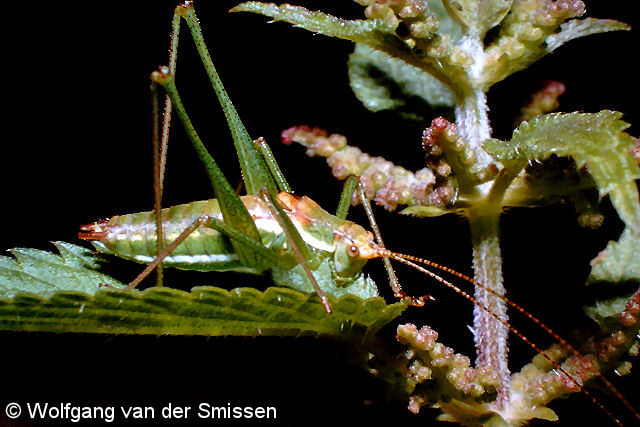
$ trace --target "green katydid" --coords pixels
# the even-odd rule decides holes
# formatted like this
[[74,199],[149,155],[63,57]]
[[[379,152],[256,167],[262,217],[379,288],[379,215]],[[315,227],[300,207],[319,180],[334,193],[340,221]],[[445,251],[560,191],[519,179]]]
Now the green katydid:
[[[82,227],[81,239],[93,240],[97,250],[149,265],[129,286],[130,290],[157,267],[166,266],[203,271],[221,271],[230,270],[258,274],[270,271],[276,284],[318,294],[327,312],[332,312],[326,293],[336,296],[351,294],[364,298],[377,296],[378,291],[374,283],[361,272],[367,259],[380,258],[384,260],[394,294],[400,298],[408,298],[413,305],[423,305],[428,296],[417,298],[407,296],[402,290],[388,259],[394,259],[429,275],[487,311],[548,360],[576,386],[581,385],[542,350],[468,294],[451,283],[414,262],[437,268],[486,289],[482,284],[460,273],[427,260],[389,251],[384,246],[366,198],[356,178],[348,179],[335,216],[330,214],[310,199],[293,195],[284,177],[264,140],[252,141],[224,89],[207,50],[191,1],[177,7],[174,17],[170,65],[152,73],[152,86],[155,92],[159,84],[167,93],[163,130],[159,132],[158,108],[156,96],[154,108],[156,119],[154,125],[156,210],[152,212],[118,216]],[[239,197],[224,176],[200,139],[182,103],[174,80],[179,28],[182,18],[187,22],[208,76],[222,106],[230,128],[242,171],[247,195]],[[175,110],[206,170],[217,198],[161,209],[162,180],[171,109]],[[358,191],[372,226],[373,233],[345,219],[353,191]],[[515,303],[487,289],[535,322],[575,354],[581,354],[539,320]],[[595,403],[608,413],[600,403],[592,397]],[[171,242],[165,246],[164,239]]]
[[[162,134],[162,148],[155,150],[165,153],[170,109],[176,110],[211,180],[217,199],[178,206],[159,211],[165,156],[156,155],[156,212],[119,216],[83,227],[81,238],[95,241],[97,249],[131,260],[150,264],[130,286],[135,287],[140,280],[160,264],[185,269],[212,271],[230,270],[255,273],[270,271],[276,284],[318,293],[328,312],[330,307],[324,291],[336,296],[351,294],[364,298],[377,296],[378,292],[374,282],[360,272],[367,259],[388,256],[383,246],[376,243],[372,233],[345,219],[351,197],[357,183],[353,179],[345,186],[346,190],[335,216],[325,211],[309,198],[293,196],[265,141],[253,142],[246,131],[224,89],[206,48],[192,4],[188,2],[177,8],[174,19],[170,65],[152,74],[153,85],[163,85],[170,99],[165,104],[165,122]],[[208,75],[225,112],[233,137],[248,195],[239,197],[225,178],[213,158],[203,145],[186,112],[174,83],[178,33],[181,17],[187,21]],[[387,261],[396,296],[405,298]],[[159,132],[156,121],[154,141],[158,147]],[[411,298],[414,304],[423,305],[423,298]],[[149,227],[155,218],[162,220],[156,222],[157,232]],[[165,238],[174,241],[161,251]],[[157,103],[154,107],[157,116]]]

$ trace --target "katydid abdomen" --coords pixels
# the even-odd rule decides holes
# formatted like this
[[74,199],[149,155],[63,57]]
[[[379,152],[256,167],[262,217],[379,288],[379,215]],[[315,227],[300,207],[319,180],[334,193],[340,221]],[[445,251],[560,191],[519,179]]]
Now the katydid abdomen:
[[[95,240],[94,245],[100,252],[112,254],[125,259],[141,263],[150,263],[157,255],[156,243],[155,214],[151,211],[138,213],[114,216],[107,221],[95,223],[85,227],[91,232],[81,235],[82,238]],[[243,267],[228,238],[214,229],[201,227],[193,233],[164,260],[163,265],[189,270],[214,271],[238,270]],[[175,239],[183,229],[202,215],[222,219],[217,199],[209,199],[162,209],[163,234],[168,241]]]
[[[324,289],[334,295],[353,294],[365,298],[377,296],[378,292],[373,282],[362,274],[362,268],[374,249],[367,251],[366,247],[374,248],[373,236],[363,228],[350,221],[342,219],[328,213],[307,197],[300,197],[287,193],[279,193],[277,197],[278,202],[306,243],[313,251],[314,260],[311,264],[316,278]],[[92,240],[98,251],[147,265],[157,257],[155,213],[150,211],[117,216],[82,227],[79,237],[86,240]],[[208,226],[200,226],[193,232],[163,260],[162,265],[186,270],[209,271],[234,271],[258,274],[263,271],[242,264],[228,236]],[[257,226],[264,246],[276,255],[278,262],[269,268],[276,284],[312,292],[313,290],[289,245],[281,227],[264,201],[258,196],[249,195],[240,197]],[[224,220],[217,199],[209,199],[162,209],[162,230],[165,242],[170,242],[201,216]],[[355,245],[359,246],[356,256],[345,255],[345,251]]]

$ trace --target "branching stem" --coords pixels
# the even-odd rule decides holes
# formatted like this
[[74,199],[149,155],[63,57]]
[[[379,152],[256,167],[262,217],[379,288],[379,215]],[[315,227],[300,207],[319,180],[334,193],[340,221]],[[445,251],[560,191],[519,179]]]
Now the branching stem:
[[[471,32],[463,40],[461,45],[475,62],[468,70],[468,76],[472,86],[459,90],[456,111],[456,123],[460,134],[472,148],[475,155],[475,170],[485,169],[495,160],[483,149],[483,142],[491,137],[491,128],[488,115],[489,111],[485,89],[479,83],[485,63],[485,52],[481,38]],[[490,192],[493,182],[488,182],[477,187],[478,196],[485,198],[485,203],[478,203],[467,212],[471,231],[473,250],[473,263],[475,279],[500,295],[505,295],[502,274],[502,263],[499,236],[500,204],[495,202]],[[488,368],[498,381],[498,394],[497,405],[501,406],[509,400],[509,386],[508,349],[507,345],[508,329],[480,307],[474,307],[474,337],[477,354],[476,366]],[[502,319],[508,320],[505,302],[486,290],[476,287],[475,296],[479,303],[487,307]]]

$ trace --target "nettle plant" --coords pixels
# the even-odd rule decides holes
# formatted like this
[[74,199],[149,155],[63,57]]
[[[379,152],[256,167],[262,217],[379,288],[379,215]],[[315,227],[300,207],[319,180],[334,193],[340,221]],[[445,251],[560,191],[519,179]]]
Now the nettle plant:
[[[247,2],[232,10],[262,14],[310,31],[355,42],[355,49],[349,60],[349,82],[358,99],[371,111],[396,110],[408,118],[425,117],[419,104],[451,107],[455,112],[455,124],[442,117],[434,118],[423,134],[422,143],[426,153],[426,167],[413,173],[380,157],[372,157],[347,144],[346,137],[301,125],[282,132],[285,144],[295,141],[307,147],[308,156],[325,156],[335,178],[343,179],[352,174],[361,176],[369,198],[390,211],[403,206],[402,214],[430,217],[454,213],[468,218],[473,246],[474,278],[490,288],[476,287],[473,331],[477,350],[476,368],[493,375],[498,397],[489,407],[509,422],[537,417],[553,419],[553,414],[544,406],[551,400],[575,388],[540,359],[511,376],[507,364],[507,327],[479,305],[489,307],[494,314],[506,320],[507,302],[494,294],[504,295],[499,223],[502,212],[508,207],[533,207],[569,200],[575,205],[581,226],[599,228],[605,217],[597,210],[602,197],[608,196],[626,227],[618,242],[612,242],[594,261],[588,283],[637,281],[640,211],[636,179],[640,178],[640,142],[623,131],[630,126],[622,120],[622,113],[613,112],[553,114],[565,86],[552,81],[532,97],[531,103],[524,107],[510,141],[492,140],[486,92],[495,84],[524,69],[571,40],[591,34],[630,29],[622,22],[584,17],[586,4],[578,0],[426,0],[355,0],[365,8],[366,20],[347,20],[295,6]],[[554,347],[554,357],[582,383],[597,373],[618,367],[623,355],[636,352],[638,293],[599,302],[587,312],[603,329],[603,334],[590,339],[585,357]],[[440,418],[473,423],[478,406],[454,398],[446,403],[429,393],[419,393],[423,377],[432,378],[432,363],[421,361],[412,366],[416,383],[409,405],[413,412],[436,401],[446,415]],[[430,342],[432,331],[418,331],[409,325],[399,328],[399,339],[413,346],[422,339]],[[470,388],[461,388],[461,376],[449,373],[447,377],[458,390],[474,395]]]
[[[453,214],[467,218],[471,233],[475,291],[474,332],[477,355],[475,362],[438,342],[438,334],[428,326],[398,325],[396,343],[386,343],[375,334],[405,311],[407,301],[388,305],[379,297],[364,299],[334,287],[323,305],[305,284],[301,266],[298,277],[281,272],[277,283],[294,288],[270,288],[263,292],[246,287],[231,291],[201,286],[188,293],[165,287],[136,292],[122,290],[124,285],[100,272],[100,262],[89,249],[57,242],[60,256],[36,250],[14,249],[14,258],[0,257],[0,327],[5,330],[131,334],[169,334],[222,336],[287,336],[316,335],[336,339],[351,347],[353,360],[390,385],[396,399],[405,399],[413,413],[426,406],[440,408],[440,420],[464,424],[517,425],[535,418],[557,420],[555,413],[546,406],[553,400],[583,390],[584,383],[602,381],[635,415],[639,415],[602,375],[614,370],[622,374],[631,370],[627,356],[638,353],[640,292],[605,297],[586,310],[601,328],[577,349],[550,331],[559,343],[542,352],[517,373],[509,373],[507,306],[524,313],[537,325],[542,323],[504,296],[500,242],[500,216],[507,207],[533,207],[568,201],[574,203],[580,224],[597,229],[605,219],[597,207],[607,195],[626,228],[617,242],[613,242],[593,261],[588,283],[637,285],[640,275],[640,204],[636,182],[640,175],[640,143],[628,134],[620,112],[606,111],[595,113],[552,113],[565,87],[555,81],[547,84],[523,110],[511,140],[492,139],[487,93],[492,86],[576,38],[597,33],[630,29],[619,21],[585,18],[585,5],[580,0],[360,0],[366,19],[347,20],[296,6],[246,2],[231,10],[258,13],[314,32],[355,42],[355,49],[349,60],[349,82],[357,98],[371,111],[394,110],[409,120],[428,120],[431,106],[449,108],[455,113],[455,124],[442,117],[431,118],[422,136],[427,165],[415,173],[347,144],[347,137],[300,125],[282,131],[283,142],[304,144],[309,155],[326,157],[336,179],[360,176],[364,196],[388,210],[425,218]],[[187,22],[231,128],[241,162],[248,194],[269,200],[276,188],[286,192],[272,167],[273,181],[266,168],[270,154],[257,154],[208,57],[192,4],[179,6],[173,28],[183,17]],[[176,106],[179,100],[170,67],[153,77],[156,84],[164,86]],[[215,175],[219,203],[242,210],[219,176]],[[254,247],[258,266],[271,258]],[[217,230],[239,240],[225,224],[216,224]],[[92,225],[91,239],[102,232],[101,225]],[[352,187],[354,205],[362,201]],[[178,109],[181,120],[186,124],[186,112]],[[275,189],[261,191],[260,182]],[[193,141],[198,135],[186,125]],[[316,272],[332,278],[330,270]],[[325,313],[328,301],[333,314]]]

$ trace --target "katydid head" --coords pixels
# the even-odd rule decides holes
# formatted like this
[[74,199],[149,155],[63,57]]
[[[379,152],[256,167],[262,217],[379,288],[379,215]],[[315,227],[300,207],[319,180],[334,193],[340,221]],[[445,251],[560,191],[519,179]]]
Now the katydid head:
[[[359,273],[368,259],[380,258],[384,260],[390,283],[396,297],[410,300],[413,306],[423,306],[426,300],[433,300],[432,296],[412,297],[407,295],[401,288],[389,262],[390,258],[398,261],[407,264],[406,258],[414,258],[407,255],[391,252],[381,244],[377,243],[374,233],[350,221],[341,220],[341,225],[335,229],[334,234],[335,242],[334,251],[334,267],[337,274],[342,277],[349,277]],[[435,279],[440,281],[444,280],[433,273],[427,272]],[[416,268],[422,272],[428,271],[420,268]],[[411,263],[409,265],[415,268],[416,266]]]
[[347,277],[352,276],[361,271],[367,260],[374,258],[379,258],[381,249],[375,242],[374,235],[359,225],[349,221],[345,221],[342,225],[336,229],[334,233],[335,241],[334,264],[335,270],[338,275],[342,277]]
[[334,232],[335,240],[334,265],[336,273],[342,277],[352,276],[361,270],[368,259],[383,258],[391,286],[397,298],[410,300],[411,305],[420,307],[424,305],[426,300],[434,300],[429,294],[421,297],[412,297],[406,294],[401,288],[389,261],[390,258],[411,266],[439,281],[444,281],[441,277],[427,270],[408,262],[407,259],[415,259],[410,256],[389,251],[382,244],[376,243],[376,239],[373,233],[350,221],[346,221]]

